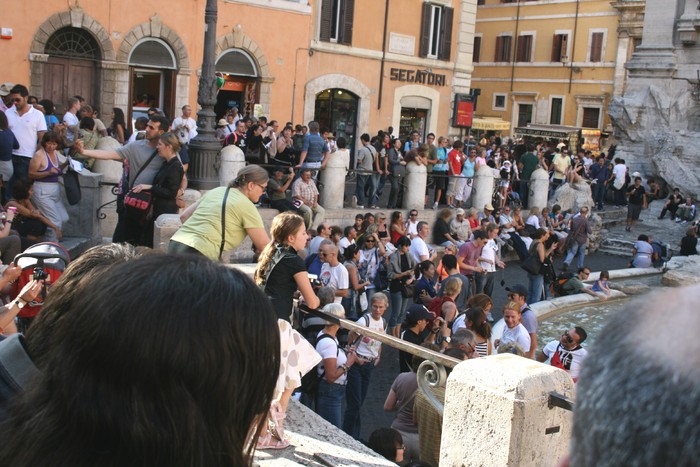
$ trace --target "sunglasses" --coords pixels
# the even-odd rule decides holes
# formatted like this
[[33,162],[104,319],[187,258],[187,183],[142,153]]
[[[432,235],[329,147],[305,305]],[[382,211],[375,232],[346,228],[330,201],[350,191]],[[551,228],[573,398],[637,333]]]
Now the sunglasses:
[[410,213],[410,215],[411,217],[416,216],[417,216],[417,213]]

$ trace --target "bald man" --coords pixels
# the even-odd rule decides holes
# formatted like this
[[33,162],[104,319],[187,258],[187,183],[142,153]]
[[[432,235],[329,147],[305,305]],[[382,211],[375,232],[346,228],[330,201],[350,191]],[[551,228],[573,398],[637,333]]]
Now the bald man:
[[333,287],[336,291],[335,303],[341,303],[343,297],[347,296],[349,292],[349,277],[348,272],[344,265],[340,264],[338,257],[338,246],[332,244],[323,244],[319,249],[319,258],[322,262],[321,272],[319,276],[319,279],[323,285]]
[[[574,467],[639,466],[684,466],[697,465],[700,447],[700,341],[697,337],[700,321],[698,306],[700,302],[700,285],[677,289],[660,289],[629,305],[625,310],[617,312],[596,339],[584,364],[578,384],[570,456],[561,465]],[[668,310],[673,310],[673,319],[669,318]],[[674,341],[679,345],[667,345]]]

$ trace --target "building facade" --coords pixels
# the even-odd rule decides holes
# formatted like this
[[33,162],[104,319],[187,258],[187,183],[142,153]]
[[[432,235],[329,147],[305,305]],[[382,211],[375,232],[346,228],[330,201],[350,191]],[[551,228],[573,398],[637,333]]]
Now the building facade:
[[[395,136],[416,129],[424,136],[429,132],[445,135],[459,131],[450,127],[454,93],[467,93],[470,87],[476,0],[219,0],[218,7],[216,70],[224,78],[216,107],[218,117],[234,106],[243,114],[267,115],[284,122],[300,123],[315,120],[353,141],[363,132],[373,132],[393,126]],[[0,54],[13,65],[0,71],[0,82],[28,83],[31,95],[53,100],[60,115],[68,98],[78,93],[100,110],[107,121],[112,107],[120,107],[133,118],[153,106],[161,109],[170,117],[177,116],[182,104],[195,104],[203,49],[205,0],[177,3],[155,0],[146,6],[134,0],[86,0],[57,4],[30,0],[16,6],[15,14],[0,21],[0,27],[12,30],[0,40]]]
[[622,94],[626,77],[624,64],[634,51],[635,38],[619,41],[620,11],[608,0],[479,0],[478,4],[474,52],[473,87],[481,89],[477,110],[479,116],[498,117],[510,123],[511,131],[529,124],[577,127],[606,131],[611,128],[606,109],[615,93]]

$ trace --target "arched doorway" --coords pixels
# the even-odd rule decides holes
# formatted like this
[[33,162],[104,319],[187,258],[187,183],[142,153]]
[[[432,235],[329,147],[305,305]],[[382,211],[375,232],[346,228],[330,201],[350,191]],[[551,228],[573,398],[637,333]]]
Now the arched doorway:
[[359,98],[357,95],[345,89],[333,88],[335,89],[327,89],[317,94],[315,98],[315,105],[314,120],[318,122],[321,128],[327,128],[331,130],[336,138],[343,137],[347,140],[347,147],[350,151],[351,157],[351,167],[354,167],[355,141],[358,114]]
[[249,54],[240,49],[228,49],[216,60],[215,71],[224,75],[224,83],[217,95],[217,101],[215,108],[217,119],[223,117],[230,108],[237,107],[240,115],[253,115],[255,106],[259,101],[259,87],[258,70],[255,62]]
[[44,48],[44,52],[48,57],[43,73],[43,98],[48,98],[54,102],[57,116],[61,117],[64,112],[68,98],[78,94],[83,97],[93,106],[99,103],[98,97],[96,92],[99,88],[97,68],[97,64],[101,59],[101,50],[99,44],[89,32],[80,28],[64,27],[54,32],[47,41]]
[[134,119],[139,116],[145,116],[149,107],[155,107],[164,112],[167,117],[172,119],[176,114],[175,104],[177,59],[170,46],[163,40],[152,37],[145,37],[138,42],[131,51],[128,58],[130,73],[129,101],[131,105],[131,118]]

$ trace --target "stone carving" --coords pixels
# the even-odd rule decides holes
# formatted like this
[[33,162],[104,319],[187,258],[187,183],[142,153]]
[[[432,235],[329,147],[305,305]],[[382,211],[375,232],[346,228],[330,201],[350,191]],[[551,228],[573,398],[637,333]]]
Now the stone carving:
[[585,206],[590,208],[594,206],[590,184],[585,181],[580,181],[573,183],[567,183],[559,187],[554,193],[553,197],[548,203],[549,208],[556,204],[560,205],[563,211],[574,209],[574,211],[578,211],[581,207]]
[[690,85],[678,80],[666,80],[650,85],[628,90],[624,97],[614,98],[609,107],[609,113],[614,126],[617,142],[616,156],[624,158],[631,172],[639,171],[646,177],[653,176],[660,177],[673,187],[679,187],[683,193],[696,197],[700,194],[700,171],[696,170],[700,154],[700,148],[697,143],[700,133],[700,110],[691,96]]

